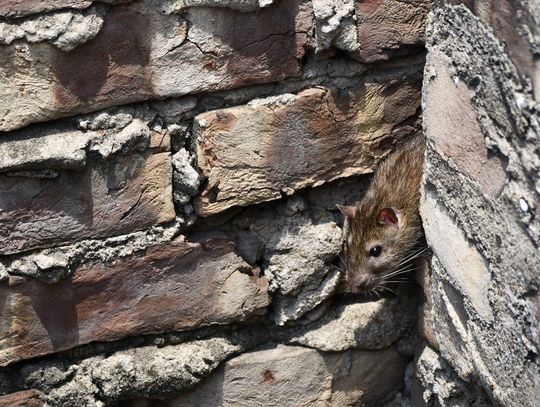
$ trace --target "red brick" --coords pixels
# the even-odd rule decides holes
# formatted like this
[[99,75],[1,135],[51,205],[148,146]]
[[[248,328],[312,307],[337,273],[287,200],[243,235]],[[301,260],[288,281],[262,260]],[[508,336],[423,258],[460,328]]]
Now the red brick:
[[394,0],[367,0],[355,2],[358,32],[359,48],[355,55],[365,62],[373,62],[390,59],[393,55],[398,55],[423,48],[425,27],[428,12],[432,4],[431,0],[398,1]]
[[486,194],[497,196],[502,189],[506,181],[506,173],[501,159],[496,156],[488,156],[483,134],[480,128],[474,108],[471,102],[471,95],[466,84],[462,82],[456,84],[450,76],[443,57],[434,50],[430,56],[432,69],[437,74],[434,78],[426,81],[424,90],[425,94],[426,107],[424,111],[424,118],[425,132],[428,139],[432,141],[433,149],[444,158],[449,160],[455,165],[457,170],[469,176],[478,183]]
[[26,390],[1,396],[0,397],[0,407],[44,407],[47,405],[42,401],[43,397],[43,394],[36,390]]
[[214,214],[233,206],[242,206],[280,198],[282,192],[289,193],[298,189],[321,184],[342,177],[367,173],[373,170],[378,158],[387,153],[391,144],[401,137],[406,137],[418,129],[414,127],[420,104],[420,83],[414,80],[406,81],[389,81],[385,83],[365,83],[343,91],[321,87],[305,90],[295,96],[285,95],[280,98],[227,109],[210,112],[197,116],[194,131],[198,143],[198,163],[208,182],[197,203],[198,211],[203,216]]
[[58,245],[88,238],[96,238],[123,234],[161,223],[173,220],[175,216],[172,198],[170,153],[160,153],[141,156],[116,156],[105,162],[96,162],[89,164],[81,171],[60,171],[59,177],[51,179],[0,176],[0,254],[9,254],[31,249]]
[[64,52],[46,43],[0,46],[0,77],[8,77],[13,80],[0,82],[0,131],[12,130],[34,122],[96,110],[109,106],[164,97],[179,96],[195,92],[231,89],[251,84],[271,82],[300,75],[300,64],[308,38],[306,34],[311,23],[311,11],[300,5],[300,0],[292,0],[274,4],[255,13],[248,13],[216,8],[190,8],[182,15],[166,15],[141,3],[113,7],[104,17],[103,26],[96,37],[68,52]]
[[266,279],[250,276],[252,268],[235,254],[231,243],[215,239],[199,243],[190,243],[179,239],[170,243],[153,246],[142,252],[105,264],[96,261],[79,267],[73,275],[53,285],[11,276],[9,282],[0,283],[0,365],[6,365],[16,361],[63,350],[94,341],[111,341],[130,336],[184,330],[214,324],[221,324],[242,320],[264,311],[268,304]]

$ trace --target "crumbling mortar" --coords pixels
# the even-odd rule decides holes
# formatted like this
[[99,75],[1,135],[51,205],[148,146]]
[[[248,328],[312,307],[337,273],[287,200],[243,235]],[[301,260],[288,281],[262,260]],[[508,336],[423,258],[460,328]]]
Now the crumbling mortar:
[[[145,230],[103,239],[88,239],[69,245],[33,251],[26,253],[0,257],[0,269],[2,266],[8,275],[35,278],[44,283],[53,284],[70,275],[80,266],[88,262],[95,261],[108,262],[143,251],[154,245],[172,240],[178,236],[184,231],[184,221],[181,217],[166,225],[155,226]],[[41,258],[47,259],[51,262],[50,266],[44,269],[40,268],[38,264]]]

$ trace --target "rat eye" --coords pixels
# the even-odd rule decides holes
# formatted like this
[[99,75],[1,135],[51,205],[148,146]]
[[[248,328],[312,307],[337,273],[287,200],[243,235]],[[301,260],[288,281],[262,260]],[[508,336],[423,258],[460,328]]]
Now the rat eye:
[[373,257],[379,257],[382,251],[382,246],[378,245],[373,247],[369,250],[369,255]]

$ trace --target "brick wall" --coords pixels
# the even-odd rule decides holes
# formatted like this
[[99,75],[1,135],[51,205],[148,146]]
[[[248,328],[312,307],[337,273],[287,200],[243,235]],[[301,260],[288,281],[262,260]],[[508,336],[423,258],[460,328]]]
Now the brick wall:
[[[488,271],[477,265],[504,249],[486,249],[487,236],[475,231],[476,220],[501,214],[493,198],[511,203],[522,198],[530,211],[514,226],[515,209],[507,203],[498,237],[510,251],[504,231],[512,230],[518,242],[537,238],[538,198],[530,184],[536,164],[524,164],[535,152],[496,137],[486,138],[486,120],[498,121],[508,111],[487,105],[498,85],[488,83],[483,95],[470,99],[468,93],[492,61],[474,57],[491,46],[492,35],[508,44],[508,66],[518,66],[503,83],[521,82],[516,98],[532,107],[538,86],[536,37],[520,28],[531,27],[537,10],[516,0],[505,2],[503,9],[464,1],[472,12],[451,2],[437,1],[425,35],[432,0],[173,0],[73,1],[8,0],[0,4],[0,187],[0,406],[268,406],[367,406],[446,405],[469,391],[479,400],[508,403],[511,385],[501,379],[502,366],[478,357],[470,337],[487,338],[489,321],[507,321],[502,308],[520,294],[527,308],[537,299],[538,281],[523,258],[518,291],[491,282],[490,278],[512,267],[505,263]],[[405,286],[399,295],[351,302],[340,293],[341,216],[334,205],[360,200],[376,163],[423,129],[428,139],[427,176],[422,210],[428,241],[433,250],[432,271],[423,278],[424,295],[416,285]],[[505,347],[493,347],[504,355],[538,344],[531,333]],[[528,106],[529,130],[506,129],[538,141],[537,110]],[[539,360],[516,353],[514,384],[518,372],[532,372]],[[474,323],[458,329],[450,323],[457,314],[474,311]],[[443,242],[441,235],[473,235],[480,254],[462,238]],[[490,288],[508,293],[496,304],[482,293]],[[527,330],[534,322],[528,316],[505,330]],[[464,52],[472,61],[450,63],[456,51]],[[472,46],[463,50],[452,39],[462,35]],[[510,161],[484,149],[497,144]],[[461,308],[450,310],[455,295],[466,300]],[[452,256],[466,250],[467,263]],[[531,252],[535,242],[521,249],[522,255]]]

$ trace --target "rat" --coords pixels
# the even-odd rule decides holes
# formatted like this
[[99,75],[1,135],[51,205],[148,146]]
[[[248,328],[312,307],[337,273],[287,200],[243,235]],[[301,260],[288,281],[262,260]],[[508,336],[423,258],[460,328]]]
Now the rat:
[[414,262],[426,251],[424,235],[419,211],[420,187],[423,171],[425,144],[423,137],[415,137],[385,159],[379,165],[365,195],[357,205],[337,207],[345,215],[344,230],[344,241],[345,291],[354,294],[370,292],[377,293],[388,288],[388,284],[400,281],[414,268]]

